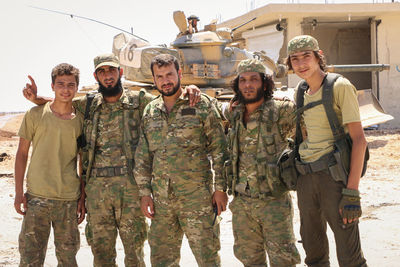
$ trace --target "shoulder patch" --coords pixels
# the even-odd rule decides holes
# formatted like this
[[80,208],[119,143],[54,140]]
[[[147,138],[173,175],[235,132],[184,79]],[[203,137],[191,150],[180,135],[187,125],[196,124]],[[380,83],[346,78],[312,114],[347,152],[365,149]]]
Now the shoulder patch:
[[181,110],[181,114],[182,116],[189,115],[196,115],[196,110],[193,108],[186,108]]

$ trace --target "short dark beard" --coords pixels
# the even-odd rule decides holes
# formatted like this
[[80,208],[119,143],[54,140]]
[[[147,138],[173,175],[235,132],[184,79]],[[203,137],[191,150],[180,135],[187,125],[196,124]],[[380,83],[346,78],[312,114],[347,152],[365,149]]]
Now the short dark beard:
[[98,92],[102,94],[104,98],[105,97],[111,97],[116,96],[120,93],[121,93],[123,89],[122,84],[120,76],[119,78],[116,85],[113,87],[107,87],[101,84],[103,83],[99,82],[99,87]]
[[238,92],[239,101],[244,104],[251,104],[257,102],[262,99],[264,98],[264,94],[263,85],[261,87],[257,88],[257,94],[254,98],[248,99],[245,98],[242,94],[240,90]]
[[174,89],[171,92],[167,93],[163,91],[157,87],[157,90],[164,96],[171,96],[175,94],[179,89],[181,86],[181,82],[179,76],[178,78],[178,82],[176,86],[172,88]]

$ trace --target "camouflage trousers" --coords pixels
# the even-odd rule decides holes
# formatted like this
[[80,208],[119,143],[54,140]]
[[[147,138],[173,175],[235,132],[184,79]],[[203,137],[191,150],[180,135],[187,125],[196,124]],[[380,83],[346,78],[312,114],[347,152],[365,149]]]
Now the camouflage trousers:
[[54,241],[58,266],[78,266],[75,257],[80,245],[80,240],[77,221],[77,201],[72,201],[52,200],[44,198],[27,195],[27,211],[23,220],[21,232],[19,238],[20,266],[43,266],[45,258],[50,231],[52,226],[54,230]]
[[144,243],[147,237],[147,225],[144,217],[140,209],[140,206],[137,185],[131,183],[127,177],[119,176],[117,177],[98,177],[90,179],[86,187],[86,205],[88,213],[87,220],[86,235],[88,243],[91,247],[92,252],[94,256],[94,266],[115,266],[116,252],[115,246],[118,232],[122,241],[125,254],[124,262],[126,267],[137,267],[145,266],[143,249]]
[[232,227],[234,235],[234,255],[247,267],[263,267],[267,266],[266,251],[268,255],[269,261],[271,267],[287,267],[294,266],[300,262],[300,256],[295,245],[295,239],[293,229],[293,209],[290,195],[287,193],[279,198],[268,197],[264,199],[254,198],[239,195],[235,197],[229,206],[232,212]]
[[179,266],[181,244],[184,233],[188,239],[190,247],[199,267],[215,267],[220,266],[220,258],[218,252],[220,250],[219,231],[219,226],[217,223],[213,226],[214,215],[212,207],[211,196],[209,192],[203,193],[200,189],[198,192],[190,195],[177,197],[172,197],[166,200],[162,200],[155,198],[154,202],[155,206],[155,215],[151,223],[149,234],[149,243],[151,250],[151,263],[153,267],[174,267]]

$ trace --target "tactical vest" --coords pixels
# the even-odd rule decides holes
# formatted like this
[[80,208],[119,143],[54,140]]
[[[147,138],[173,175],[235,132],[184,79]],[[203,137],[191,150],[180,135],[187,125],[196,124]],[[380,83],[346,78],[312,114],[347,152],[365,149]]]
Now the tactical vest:
[[[299,85],[296,97],[297,114],[296,127],[296,138],[295,142],[297,150],[303,140],[301,132],[300,122],[302,113],[307,110],[321,104],[323,105],[327,116],[334,139],[334,150],[333,152],[323,156],[315,162],[309,163],[303,163],[297,160],[296,167],[297,169],[302,175],[328,169],[334,180],[342,182],[347,186],[347,180],[350,169],[350,165],[352,145],[352,140],[349,134],[344,132],[344,128],[341,124],[333,108],[334,102],[333,91],[334,83],[341,75],[334,73],[329,73],[323,78],[322,99],[318,101],[311,102],[304,106],[304,94],[308,89],[308,84],[303,80]],[[363,168],[361,176],[365,174],[369,157],[368,145],[365,152]]]
[[[270,193],[274,196],[279,196],[288,190],[280,178],[279,168],[277,162],[282,152],[287,146],[286,133],[283,133],[279,123],[279,118],[280,110],[288,105],[288,101],[269,100],[263,104],[263,109],[258,124],[257,151],[256,160],[257,178],[260,189],[265,182],[269,188]],[[239,158],[239,153],[238,132],[243,107],[237,106],[232,117],[231,127],[228,134],[229,138],[230,161],[225,162],[225,174],[228,184],[229,194],[235,193],[235,188],[239,178],[238,168]]]
[[[145,93],[144,89],[139,91],[125,91],[126,97],[122,103],[123,109],[122,123],[123,125],[123,142],[122,146],[123,152],[127,160],[128,177],[132,183],[135,183],[134,179],[132,175],[134,166],[134,156],[139,139],[139,133],[141,117],[143,112],[140,107],[140,104],[143,100]],[[100,112],[99,108],[103,101],[100,93],[86,96],[86,106],[84,118],[84,129],[85,141],[86,141],[82,150],[83,152],[82,160],[83,164],[83,172],[82,177],[88,182],[90,178],[95,156],[95,151],[96,141],[98,134],[98,125]]]

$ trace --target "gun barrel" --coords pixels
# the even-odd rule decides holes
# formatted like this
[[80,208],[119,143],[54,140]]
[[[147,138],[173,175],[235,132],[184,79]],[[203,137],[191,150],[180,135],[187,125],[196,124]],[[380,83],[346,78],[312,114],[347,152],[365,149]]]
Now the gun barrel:
[[326,70],[330,72],[365,72],[380,71],[389,70],[391,65],[387,64],[351,64],[349,65],[330,65],[326,66]]
[[233,32],[239,28],[251,22],[252,21],[253,21],[258,17],[255,17],[241,24],[240,25],[233,28],[232,31]]

